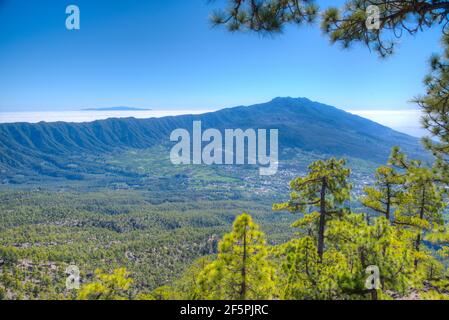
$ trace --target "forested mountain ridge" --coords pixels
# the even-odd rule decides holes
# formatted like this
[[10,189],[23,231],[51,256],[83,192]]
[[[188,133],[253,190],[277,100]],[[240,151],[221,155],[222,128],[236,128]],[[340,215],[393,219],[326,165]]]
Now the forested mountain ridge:
[[307,151],[338,156],[349,156],[379,163],[386,161],[391,148],[396,145],[402,146],[403,150],[415,157],[423,153],[418,140],[371,121],[330,106],[311,101],[305,98],[276,98],[270,102],[246,107],[242,106],[199,115],[187,115],[146,119],[112,119],[83,123],[67,123],[63,122],[30,124],[26,123],[0,124],[0,162],[1,176],[5,176],[8,171],[25,172],[30,170],[38,174],[53,175],[56,170],[63,170],[67,173],[70,169],[65,162],[68,156],[95,155],[109,153],[118,149],[143,149],[155,146],[168,144],[170,134],[174,129],[181,128],[191,130],[193,121],[201,120],[204,129],[211,128],[223,129],[250,128],[279,129],[280,152],[287,148],[296,148]]

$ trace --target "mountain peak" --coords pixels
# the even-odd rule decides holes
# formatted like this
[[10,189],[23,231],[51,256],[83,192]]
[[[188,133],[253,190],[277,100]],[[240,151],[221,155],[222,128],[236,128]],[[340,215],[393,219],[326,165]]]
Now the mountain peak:
[[313,102],[309,99],[304,97],[298,97],[296,98],[288,96],[289,97],[277,97],[271,100],[270,102],[274,102],[279,103],[279,102],[283,103],[304,102]]

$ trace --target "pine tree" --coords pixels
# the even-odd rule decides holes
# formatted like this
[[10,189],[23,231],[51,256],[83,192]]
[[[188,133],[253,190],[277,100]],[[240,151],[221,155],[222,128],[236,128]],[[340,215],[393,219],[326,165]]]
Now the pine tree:
[[[444,35],[447,26],[449,10],[449,2],[445,1],[421,0],[349,0],[341,10],[337,8],[330,8],[326,9],[323,15],[322,28],[329,36],[333,43],[340,43],[345,49],[355,43],[360,43],[379,53],[383,57],[390,55],[394,52],[394,48],[399,38],[404,34],[415,34],[433,26],[441,26]],[[374,9],[379,15],[379,22],[378,26],[371,25],[373,15]]]
[[277,282],[278,291],[281,299],[296,300],[324,299],[328,300],[341,298],[339,287],[340,282],[346,272],[349,270],[346,258],[339,250],[326,250],[322,259],[318,256],[316,242],[314,238],[309,236],[304,236],[298,239],[294,239],[286,243],[275,248],[276,263],[279,267],[278,271],[279,275]]
[[267,33],[280,32],[285,24],[292,23],[299,24],[312,22],[316,19],[318,11],[318,7],[313,1],[289,0],[282,1],[272,0],[259,1],[245,0],[228,0],[228,9],[216,10],[212,16],[212,23],[215,25],[225,25],[229,31],[244,31],[248,30]]
[[399,148],[395,148],[390,159],[391,164],[405,171],[405,192],[401,195],[395,221],[396,225],[407,226],[416,229],[417,233],[414,246],[417,256],[415,263],[417,267],[422,244],[423,232],[437,229],[444,225],[442,213],[446,206],[444,199],[445,190],[434,182],[439,179],[436,174],[437,170],[433,170],[423,166],[421,161],[413,160],[409,161],[404,154],[400,152]]
[[[327,235],[329,246],[344,255],[348,264],[347,272],[343,274],[340,281],[341,297],[350,299],[359,297],[364,298],[368,296],[372,299],[388,298],[387,292],[395,292],[405,295],[410,290],[410,283],[415,279],[413,260],[414,256],[413,249],[410,245],[410,239],[414,236],[412,232],[400,230],[384,217],[375,218],[372,224],[368,225],[361,214],[350,214],[341,219],[331,221]],[[379,289],[366,289],[367,270],[371,265],[379,268]]]
[[[346,181],[350,174],[350,169],[345,168],[346,161],[333,158],[325,161],[316,161],[309,166],[308,174],[306,176],[297,178],[292,181],[290,185],[292,191],[290,195],[290,201],[272,206],[274,210],[287,210],[291,212],[302,212],[305,216],[294,224],[295,227],[305,227],[309,226],[308,232],[311,234],[316,234],[317,242],[317,253],[320,260],[322,260],[324,251],[325,230],[327,221],[337,216],[341,216],[348,211],[345,206],[350,199],[350,195],[351,185]],[[313,210],[318,210],[311,213],[308,213]]]
[[[424,145],[438,157],[440,166],[447,176],[449,171],[447,160],[449,155],[449,107],[448,103],[449,99],[449,36],[445,36],[443,42],[445,50],[442,56],[434,55],[431,60],[431,73],[426,77],[424,81],[427,91],[425,96],[418,97],[416,101],[421,108],[424,114],[422,121],[423,127],[430,132],[431,136],[424,139]],[[438,142],[431,138],[436,136]]]
[[103,273],[101,270],[96,270],[95,274],[96,274],[97,281],[84,285],[80,290],[78,294],[78,300],[128,300],[130,297],[130,288],[133,282],[125,268],[115,269],[112,274]]
[[[405,296],[410,291],[410,283],[416,279],[414,264],[414,251],[410,244],[413,233],[406,230],[400,230],[384,217],[375,218],[370,226],[366,221],[363,215],[351,213],[329,221],[327,226],[326,237],[326,249],[321,260],[318,255],[315,239],[309,235],[303,235],[298,239],[293,239],[285,244],[273,248],[276,265],[279,266],[277,282],[278,291],[281,299],[384,299],[388,299],[391,291]],[[367,271],[372,265],[378,268],[380,277],[376,282],[380,287],[369,288],[365,286],[368,278]]]
[[[228,0],[227,8],[215,12],[212,17],[213,25],[224,25],[231,31],[252,31],[266,33],[280,33],[286,25],[301,25],[305,23],[315,23],[320,17],[322,30],[329,35],[330,40],[334,43],[341,43],[345,49],[355,43],[360,43],[379,53],[383,57],[391,55],[398,38],[407,33],[412,35],[424,30],[433,26],[441,26],[442,34],[446,33],[449,20],[449,1],[415,0],[348,0],[342,8],[331,7],[324,9],[323,13],[319,15],[319,8],[315,0],[264,0],[260,1],[244,0]],[[376,7],[375,11],[379,13],[379,25],[375,27],[369,26],[373,16],[372,6]]]
[[208,299],[241,300],[252,299],[272,299],[274,292],[274,269],[268,259],[268,254],[266,242],[264,234],[260,231],[258,226],[252,220],[251,216],[247,214],[243,214],[236,218],[234,223],[232,232],[225,235],[223,239],[219,244],[219,253],[217,259],[205,267],[198,277],[198,290],[199,298]]
[[361,198],[361,203],[366,207],[384,216],[388,221],[392,221],[393,219],[394,206],[398,204],[398,199],[402,193],[402,187],[404,180],[403,175],[399,174],[394,168],[387,166],[380,166],[376,172],[376,180],[374,186],[366,187],[364,188],[365,196]]

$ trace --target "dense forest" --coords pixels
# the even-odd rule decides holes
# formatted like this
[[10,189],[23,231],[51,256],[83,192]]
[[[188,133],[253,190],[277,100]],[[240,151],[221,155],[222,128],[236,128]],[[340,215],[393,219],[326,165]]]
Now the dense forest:
[[[373,185],[365,186],[363,197],[352,199],[350,172],[345,161],[334,158],[312,162],[305,174],[291,181],[291,194],[285,202],[273,204],[274,214],[267,212],[267,203],[241,200],[232,201],[151,203],[152,194],[133,191],[115,191],[93,193],[88,195],[22,192],[2,193],[2,217],[0,251],[0,291],[2,299],[444,299],[449,298],[448,252],[449,237],[445,212],[447,192],[445,174],[438,166],[428,167],[418,160],[410,160],[396,147],[387,165],[378,167]],[[354,206],[356,199],[365,209]],[[79,284],[74,290],[71,284]]]
[[270,214],[270,204],[261,197],[258,202],[251,199],[220,200],[212,195],[193,201],[187,193],[177,192],[172,195],[134,190],[101,190],[94,192],[76,192],[32,190],[0,192],[0,287],[4,299],[69,299],[77,290],[67,290],[66,283],[68,276],[66,270],[72,263],[80,269],[80,284],[91,282],[97,268],[109,272],[116,268],[126,268],[134,277],[133,291],[149,292],[174,280],[194,260],[203,256],[217,253],[218,242],[238,213],[245,209],[250,210],[269,235],[269,242],[273,244],[285,242],[292,233],[286,230],[293,219],[287,214],[276,215]]

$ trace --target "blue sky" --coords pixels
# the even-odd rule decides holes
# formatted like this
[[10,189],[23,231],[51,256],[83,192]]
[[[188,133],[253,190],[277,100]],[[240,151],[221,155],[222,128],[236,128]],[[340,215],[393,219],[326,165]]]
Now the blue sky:
[[[72,110],[89,107],[127,106],[160,109],[207,109],[264,102],[278,96],[305,97],[347,109],[382,109],[397,110],[413,107],[408,101],[423,90],[422,80],[428,70],[427,62],[430,55],[439,51],[439,30],[428,31],[415,37],[404,37],[394,57],[383,61],[364,47],[355,47],[350,50],[341,50],[339,46],[332,46],[317,27],[289,27],[281,36],[263,37],[253,34],[231,34],[222,29],[211,28],[208,17],[215,6],[226,2],[218,0],[213,6],[206,0],[114,0],[55,0],[4,0],[0,10],[0,111]],[[79,5],[81,12],[81,31],[69,31],[65,29],[65,7],[70,4]],[[342,1],[318,1],[324,7],[329,3],[338,4]]]

